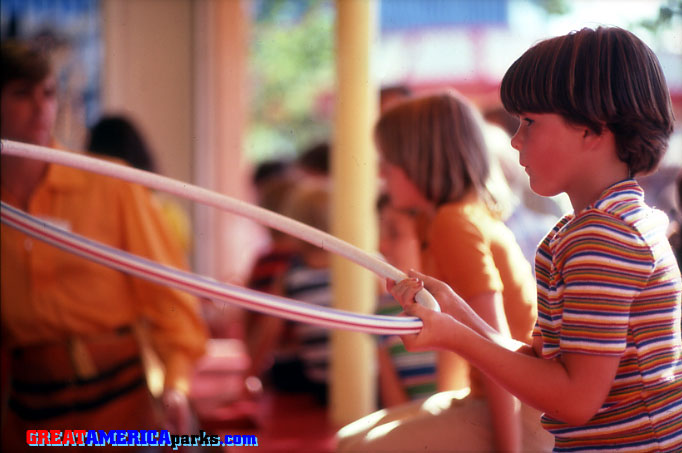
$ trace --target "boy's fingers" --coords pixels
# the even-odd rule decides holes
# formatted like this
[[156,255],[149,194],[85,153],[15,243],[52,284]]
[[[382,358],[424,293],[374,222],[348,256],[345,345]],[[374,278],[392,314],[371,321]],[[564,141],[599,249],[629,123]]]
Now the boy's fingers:
[[404,343],[405,347],[408,351],[412,349],[412,345],[416,340],[417,334],[409,334],[407,335],[401,335],[400,337],[402,342]]
[[421,273],[416,271],[411,270],[409,273],[410,277],[416,278],[423,282],[425,288],[435,296],[435,294],[450,289],[448,285],[442,281],[427,275]]
[[395,281],[389,278],[386,278],[386,287],[389,292],[391,292],[392,288],[396,285]]
[[430,286],[434,284],[435,283],[440,283],[440,281],[431,277],[427,275],[414,270],[410,270],[407,274],[411,277],[416,278],[422,281],[426,284]]
[[419,278],[423,276],[424,275],[414,269],[410,269],[407,274],[411,277],[415,278]]
[[415,316],[420,318],[421,319],[423,317],[424,313],[427,309],[419,304],[418,303],[414,303],[403,307],[404,312],[408,315],[411,316]]
[[414,298],[417,292],[423,288],[423,283],[415,279],[408,278],[402,281],[397,284],[392,288],[391,293],[400,302],[408,300],[414,302]]

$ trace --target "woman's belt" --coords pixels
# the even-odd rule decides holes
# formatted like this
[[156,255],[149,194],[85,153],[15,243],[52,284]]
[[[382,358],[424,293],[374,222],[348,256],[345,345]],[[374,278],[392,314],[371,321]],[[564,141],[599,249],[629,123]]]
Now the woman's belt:
[[27,420],[40,420],[60,416],[74,411],[79,412],[93,410],[146,384],[138,343],[130,327],[124,327],[111,332],[87,338],[75,337],[63,342],[29,346],[13,350],[11,360],[11,390],[9,406],[20,417]]

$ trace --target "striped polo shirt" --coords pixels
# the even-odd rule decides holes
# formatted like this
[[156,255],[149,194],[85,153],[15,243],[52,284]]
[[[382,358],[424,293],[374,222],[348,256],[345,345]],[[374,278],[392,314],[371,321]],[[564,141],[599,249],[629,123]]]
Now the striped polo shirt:
[[573,426],[543,415],[543,426],[556,437],[555,451],[682,451],[682,393],[681,282],[679,269],[665,233],[668,221],[663,213],[644,204],[643,192],[636,181],[630,179],[616,184],[604,191],[598,200],[577,215],[568,215],[561,219],[540,245],[536,257],[536,273],[538,288],[538,318],[533,335],[542,337],[542,357],[549,359],[560,357],[563,352],[616,356],[621,358],[614,382],[604,403],[595,416],[585,425]]

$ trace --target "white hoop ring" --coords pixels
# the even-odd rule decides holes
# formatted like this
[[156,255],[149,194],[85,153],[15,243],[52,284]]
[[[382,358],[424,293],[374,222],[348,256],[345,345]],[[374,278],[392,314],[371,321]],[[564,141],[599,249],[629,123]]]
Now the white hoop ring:
[[[237,214],[286,233],[329,251],[341,255],[381,276],[399,281],[407,277],[404,273],[387,263],[336,237],[289,218],[250,204],[215,192],[159,175],[76,153],[62,151],[40,146],[0,139],[0,153],[39,160],[68,166],[133,182]],[[432,309],[440,310],[436,301],[425,289],[416,294],[418,302]],[[8,214],[9,208],[26,216],[24,221],[27,222],[31,216],[8,206],[3,203],[2,221],[9,224],[10,215],[14,218],[14,225],[17,225],[17,213]],[[53,232],[54,239],[42,238],[34,229],[32,234],[51,243],[61,236],[59,242],[63,248],[67,248],[67,239],[59,234],[60,230]],[[242,288],[244,292],[240,296],[249,299],[266,296],[267,300],[272,296]],[[175,269],[174,272],[179,272],[189,275],[195,281],[213,281],[207,278]],[[69,240],[94,242],[81,237],[77,239],[77,235],[70,234]],[[224,295],[218,298],[234,301],[239,298],[232,293],[229,297]],[[140,260],[144,259],[118,250],[118,253]],[[293,315],[283,310],[279,315],[285,317]],[[355,315],[350,313],[332,309],[324,309],[334,312]],[[306,322],[316,323],[311,315]],[[166,267],[149,262],[158,269]],[[375,325],[371,329],[385,329]],[[69,250],[75,253],[74,246],[70,246]],[[231,285],[220,284],[235,290]],[[290,299],[279,298],[293,303]],[[132,273],[130,269],[120,269]],[[320,307],[311,306],[317,311]],[[361,316],[375,317],[371,315],[356,315]],[[417,326],[421,328],[421,320]],[[348,323],[344,328],[350,328]],[[382,333],[375,330],[372,333]],[[413,321],[418,318],[409,318]],[[334,327],[343,327],[335,324]]]

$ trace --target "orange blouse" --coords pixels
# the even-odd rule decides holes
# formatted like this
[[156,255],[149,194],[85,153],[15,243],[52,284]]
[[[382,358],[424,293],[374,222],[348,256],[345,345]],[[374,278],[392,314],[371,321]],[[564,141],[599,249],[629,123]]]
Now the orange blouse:
[[[153,346],[166,367],[166,386],[186,390],[191,363],[203,353],[206,340],[206,330],[200,317],[198,300],[191,295],[134,277],[63,251],[26,235],[6,225],[1,225],[1,303],[3,345],[10,348],[64,340],[73,335],[86,337],[143,321],[149,332]],[[49,165],[46,176],[33,193],[28,206],[29,213],[55,225],[123,250],[175,267],[185,268],[180,248],[163,223],[161,213],[146,188],[119,180],[58,165]],[[2,200],[13,206],[18,203],[7,190],[0,191]]]
[[[483,203],[472,197],[462,201],[441,206],[424,231],[425,246],[422,261],[424,272],[447,283],[456,292],[466,300],[483,293],[498,292],[502,295],[506,318],[513,338],[531,344],[532,331],[537,315],[535,282],[530,265],[525,258],[512,233],[501,220],[494,217]],[[471,370],[471,388],[474,395],[481,395],[482,388],[477,370]]]

